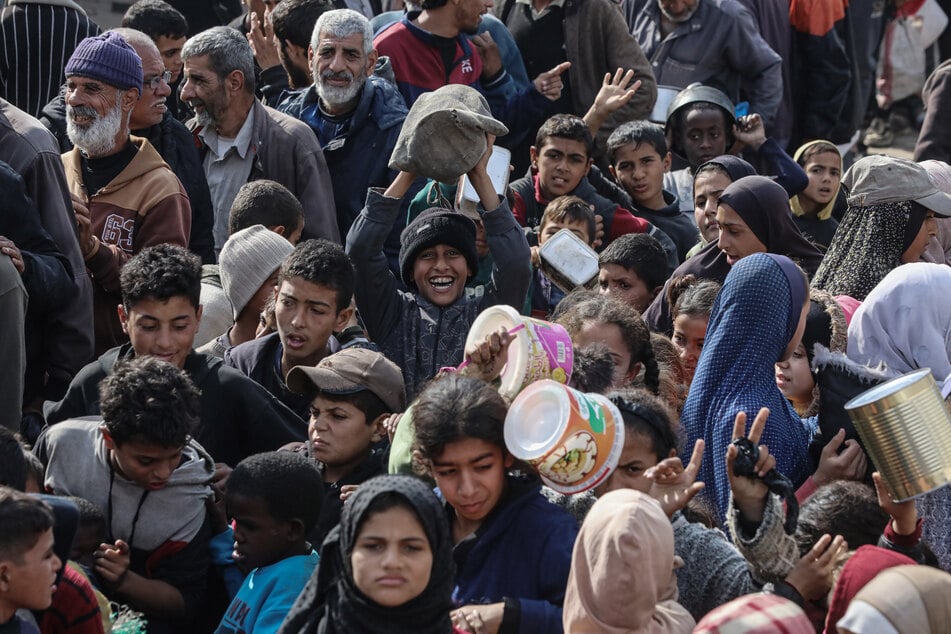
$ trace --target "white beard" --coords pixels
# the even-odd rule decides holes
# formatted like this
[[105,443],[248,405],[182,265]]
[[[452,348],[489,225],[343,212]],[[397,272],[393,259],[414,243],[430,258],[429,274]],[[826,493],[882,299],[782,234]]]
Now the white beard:
[[[67,134],[71,142],[89,157],[96,157],[104,155],[114,149],[116,139],[123,122],[121,103],[117,96],[116,106],[106,115],[101,117],[91,107],[85,106],[74,107],[67,105]],[[73,119],[73,115],[94,117],[89,126],[83,127],[75,123]]]
[[350,85],[344,88],[326,84],[320,74],[314,73],[315,84],[319,98],[326,104],[333,107],[338,107],[346,105],[354,101],[362,88],[366,80],[366,76],[352,78]]

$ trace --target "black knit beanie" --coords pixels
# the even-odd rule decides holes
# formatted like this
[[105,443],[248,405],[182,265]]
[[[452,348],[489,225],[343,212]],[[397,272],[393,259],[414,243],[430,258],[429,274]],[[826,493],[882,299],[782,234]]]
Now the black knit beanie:
[[424,249],[441,244],[449,245],[459,250],[466,259],[470,272],[468,279],[479,269],[476,247],[476,230],[474,222],[461,213],[442,208],[433,207],[425,210],[410,223],[401,233],[401,247],[399,257],[400,268],[403,281],[409,288],[415,288],[413,276],[413,268],[417,254]]

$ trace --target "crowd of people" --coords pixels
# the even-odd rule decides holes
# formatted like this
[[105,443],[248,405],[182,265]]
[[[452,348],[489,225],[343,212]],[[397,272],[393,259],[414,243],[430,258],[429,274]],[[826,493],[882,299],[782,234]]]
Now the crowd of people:
[[[945,485],[904,500],[843,406],[852,397],[909,372],[927,368],[951,413],[951,107],[938,0],[563,0],[282,0],[134,2],[117,28],[103,31],[74,0],[8,0],[0,15],[0,571],[0,633],[407,633],[474,634],[715,633],[938,634],[951,626],[951,488]],[[603,477],[569,495],[507,445],[506,422],[519,417],[510,376],[524,325],[473,334],[477,318],[499,308],[570,338],[567,362],[550,376],[611,406],[622,442]],[[914,160],[865,153],[890,131],[921,127]],[[918,29],[915,72],[894,69],[896,29]]]

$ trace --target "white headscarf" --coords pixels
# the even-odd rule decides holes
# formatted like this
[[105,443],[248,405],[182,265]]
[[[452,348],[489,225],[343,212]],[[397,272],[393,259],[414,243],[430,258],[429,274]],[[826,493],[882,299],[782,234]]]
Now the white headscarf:
[[[896,267],[871,291],[862,305],[856,312],[849,327],[847,353],[850,359],[870,366],[885,365],[887,376],[894,377],[921,368],[930,368],[936,381],[941,385],[951,378],[951,267],[928,263],[913,263]],[[945,387],[951,388],[951,382]]]

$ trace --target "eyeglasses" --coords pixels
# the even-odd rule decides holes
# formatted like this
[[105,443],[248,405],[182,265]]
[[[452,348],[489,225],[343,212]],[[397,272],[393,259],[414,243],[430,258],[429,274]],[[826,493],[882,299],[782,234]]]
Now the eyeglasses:
[[150,79],[146,79],[143,83],[147,86],[152,90],[156,90],[160,85],[163,80],[167,84],[169,83],[172,76],[172,72],[167,70],[160,75],[155,76]]

